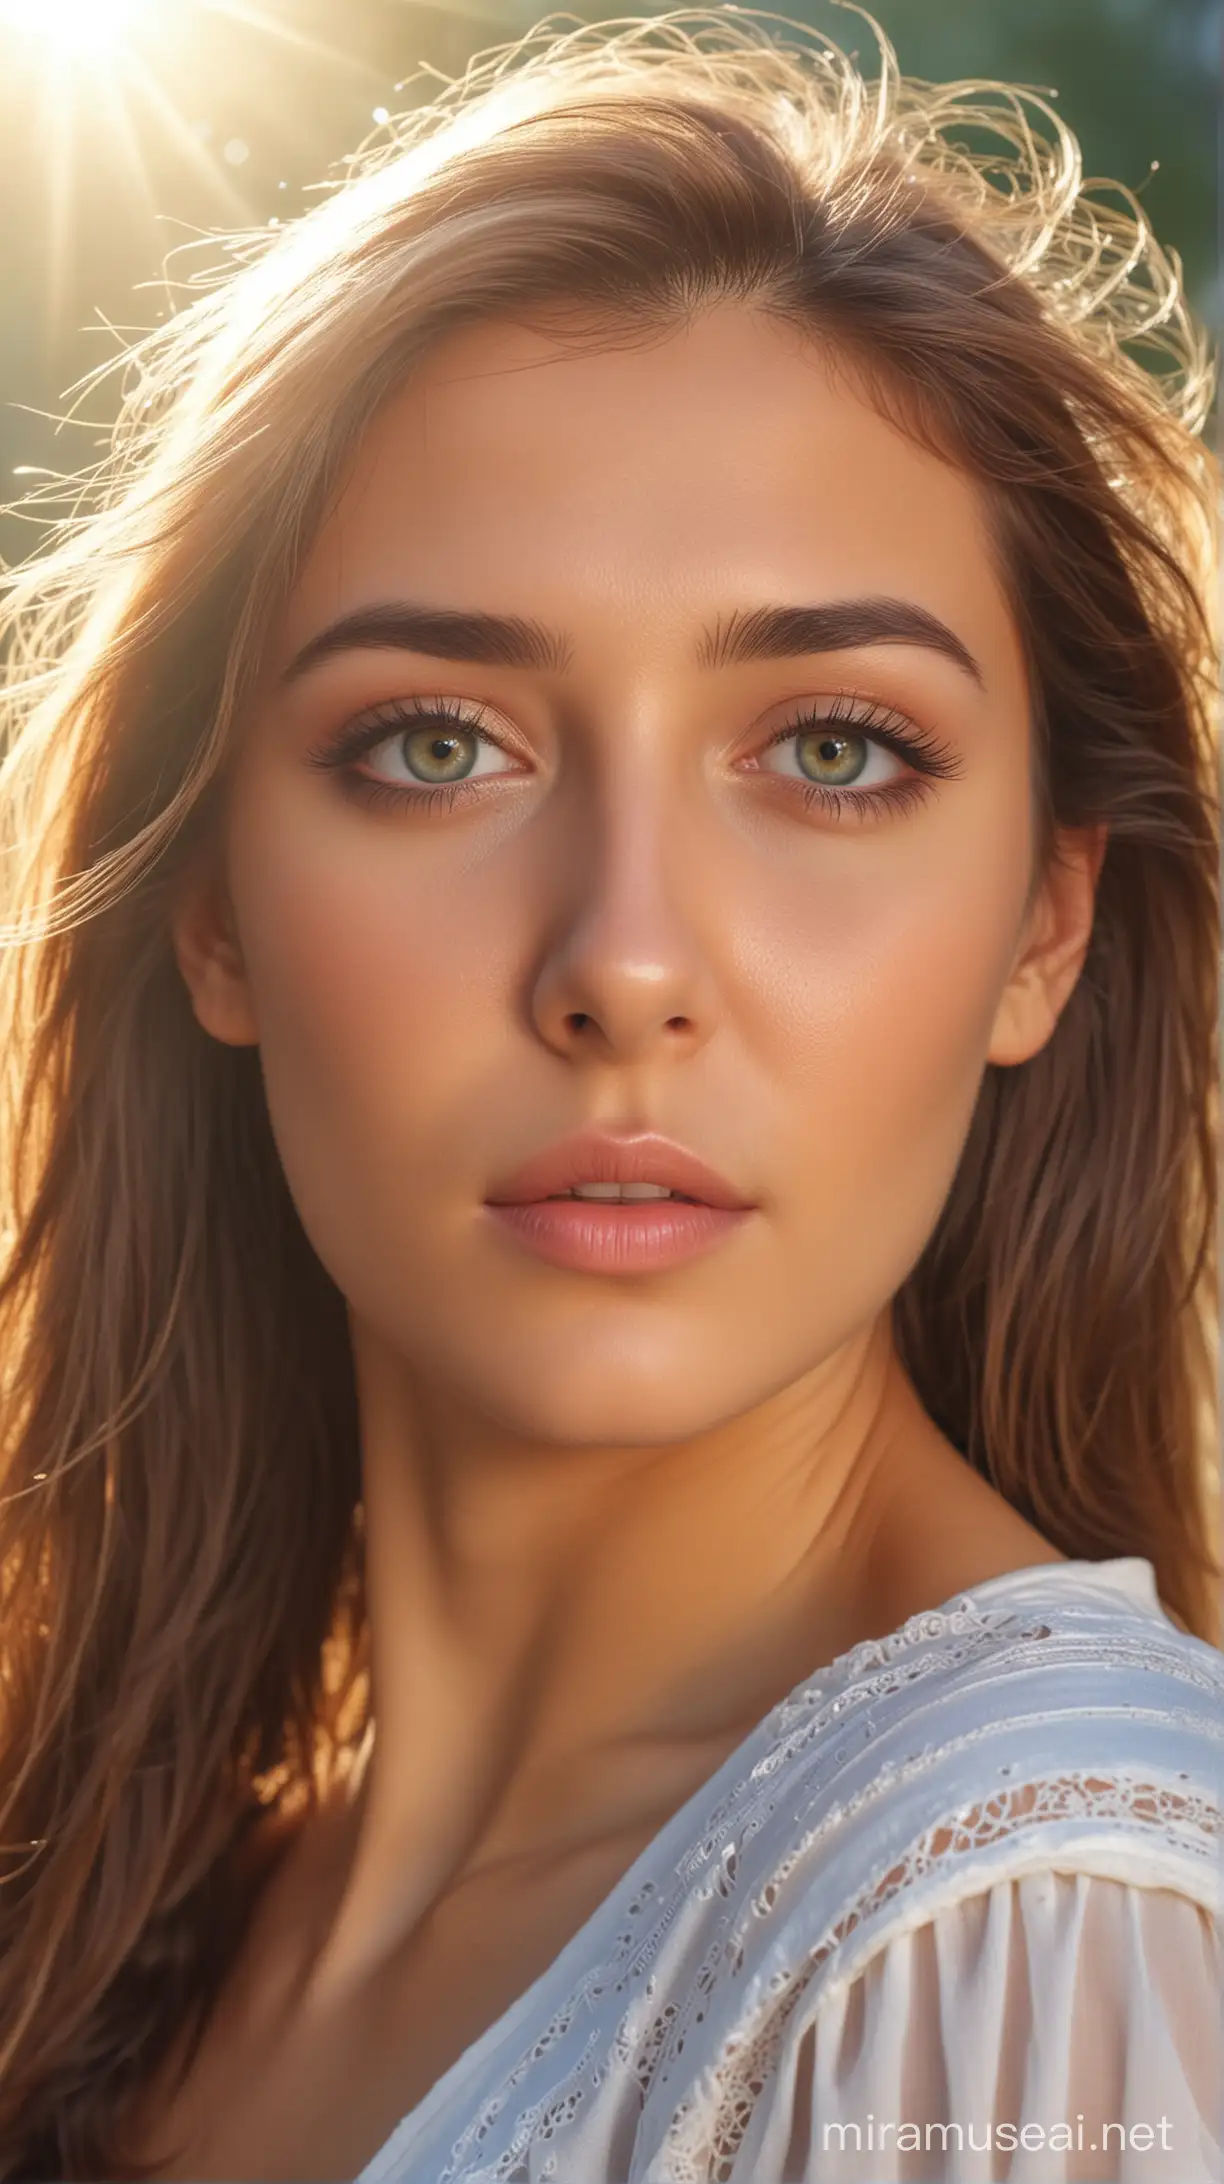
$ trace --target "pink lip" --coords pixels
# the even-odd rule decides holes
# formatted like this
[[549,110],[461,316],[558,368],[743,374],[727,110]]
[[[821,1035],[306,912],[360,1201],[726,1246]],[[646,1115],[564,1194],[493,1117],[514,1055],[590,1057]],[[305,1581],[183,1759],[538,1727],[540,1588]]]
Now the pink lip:
[[[623,1137],[588,1129],[565,1139],[528,1161],[489,1194],[485,1209],[520,1245],[556,1265],[577,1270],[621,1274],[653,1271],[683,1262],[711,1248],[745,1222],[753,1205],[726,1179],[684,1147],[656,1134]],[[581,1183],[650,1183],[683,1194],[680,1198],[611,1203],[567,1198],[562,1195]]]
[[[527,1161],[508,1180],[489,1191],[487,1202],[496,1209],[546,1200],[586,1183],[651,1183],[699,1201],[706,1210],[743,1213],[753,1203],[717,1172],[684,1147],[654,1133],[625,1138],[590,1129],[567,1138]],[[633,1208],[613,1207],[613,1213],[641,1213],[643,1201]]]
[[489,1203],[486,1211],[521,1244],[543,1259],[563,1268],[611,1274],[631,1274],[663,1269],[696,1256],[727,1237],[750,1217],[751,1208],[731,1209],[673,1200],[604,1203],[568,1199]]

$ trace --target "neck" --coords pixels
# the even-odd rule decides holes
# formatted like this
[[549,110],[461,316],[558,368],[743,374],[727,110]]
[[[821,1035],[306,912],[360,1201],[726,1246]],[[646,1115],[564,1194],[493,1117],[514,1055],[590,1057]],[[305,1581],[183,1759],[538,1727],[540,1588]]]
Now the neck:
[[[927,1599],[915,1542],[925,1511],[942,1502],[941,1535],[968,1548],[967,1576],[993,1495],[932,1426],[896,1358],[888,1319],[754,1412],[663,1448],[527,1446],[436,1390],[427,1391],[368,1329],[353,1328],[363,1442],[368,1605],[372,1648],[373,1755],[350,1799],[339,1901],[327,1922],[327,1984],[361,1977],[403,1945],[439,1894],[491,1866],[557,1856],[610,1835],[655,1830],[792,1686],[865,1636],[882,1636]],[[1003,1568],[1054,1553],[1035,1535],[1029,1557],[1014,1534],[1021,1521],[1005,1506]],[[942,1583],[937,1556],[927,1583]],[[957,1520],[963,1486],[970,1510]]]

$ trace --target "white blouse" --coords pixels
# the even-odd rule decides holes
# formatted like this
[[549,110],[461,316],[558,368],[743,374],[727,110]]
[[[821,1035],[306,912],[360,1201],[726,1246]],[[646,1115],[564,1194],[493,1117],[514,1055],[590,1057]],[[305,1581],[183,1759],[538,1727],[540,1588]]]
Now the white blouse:
[[361,2184],[909,2184],[1079,2184],[1215,2184],[1224,2177],[1224,1830],[1224,1655],[1175,1627],[1160,1605],[1148,1560],[1049,1564],[995,1578],[843,1656],[794,1689],[666,1825],[539,1979],[445,2072],[361,2173]]

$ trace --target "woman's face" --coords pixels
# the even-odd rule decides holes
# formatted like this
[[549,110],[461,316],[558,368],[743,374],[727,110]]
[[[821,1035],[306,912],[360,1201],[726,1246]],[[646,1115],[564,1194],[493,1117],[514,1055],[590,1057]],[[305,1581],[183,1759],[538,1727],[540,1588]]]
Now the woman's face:
[[[734,1417],[789,1386],[874,1325],[922,1251],[951,1184],[987,1061],[1022,1061],[1053,1028],[1013,969],[1025,939],[1031,852],[1027,694],[1022,657],[970,480],[908,440],[794,336],[728,304],[656,344],[575,354],[524,328],[485,326],[452,338],[380,416],[275,628],[232,778],[223,859],[235,948],[202,959],[184,927],[179,951],[201,1021],[221,1039],[258,1041],[275,1135],[306,1232],[360,1324],[401,1357],[423,1390],[533,1439],[627,1445],[673,1440]],[[728,1178],[754,1209],[715,1247],[667,1270],[625,1276],[561,1267],[533,1255],[490,1214],[485,1201],[522,1162],[583,1126],[674,1138]],[[547,633],[527,660],[449,657],[384,636],[308,650],[341,619],[406,606],[510,617]],[[756,656],[731,642],[783,610],[835,608],[834,627],[791,624]],[[343,769],[317,763],[354,722],[381,736]],[[873,732],[925,745],[939,771]]]

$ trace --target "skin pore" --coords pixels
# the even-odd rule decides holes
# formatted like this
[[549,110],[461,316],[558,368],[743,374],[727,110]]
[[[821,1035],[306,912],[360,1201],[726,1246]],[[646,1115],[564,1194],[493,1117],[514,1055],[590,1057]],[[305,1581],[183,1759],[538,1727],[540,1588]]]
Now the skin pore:
[[[222,1042],[258,1043],[275,1137],[307,1235],[348,1302],[360,1407],[377,1743],[365,1769],[286,1849],[182,2096],[150,2107],[145,2152],[174,2144],[159,2176],[353,2176],[443,2071],[541,1974],[667,1820],[792,1686],[853,1644],[1002,1571],[1061,1558],[938,1434],[895,1358],[889,1310],[949,1192],[986,1064],[1020,1065],[1046,1043],[1083,964],[1103,839],[1076,836],[1026,915],[1031,863],[1028,697],[1023,659],[972,481],[901,434],[812,345],[736,303],[648,343],[568,350],[539,328],[490,324],[452,336],[374,422],[271,637],[232,773],[222,838],[181,895],[174,944],[200,1025]],[[705,1256],[651,1275],[599,1275],[547,1265],[497,1228],[483,1202],[525,1160],[581,1126],[673,1137],[731,1180],[756,1210]],[[915,605],[950,629],[981,673],[912,638],[720,663],[711,641],[758,610],[867,599]],[[456,660],[367,641],[286,670],[337,618],[396,603],[515,616],[556,634],[534,665]],[[392,710],[443,698],[476,760],[471,793],[425,804],[429,736]],[[386,733],[347,770],[405,795],[370,805],[316,758],[329,737],[373,711]],[[820,738],[769,740],[825,704],[849,743],[841,768],[819,771]],[[875,741],[854,716],[919,735],[945,754],[939,778]],[[921,780],[909,804],[855,807],[856,793]],[[803,795],[813,780],[845,781],[843,809]]]

